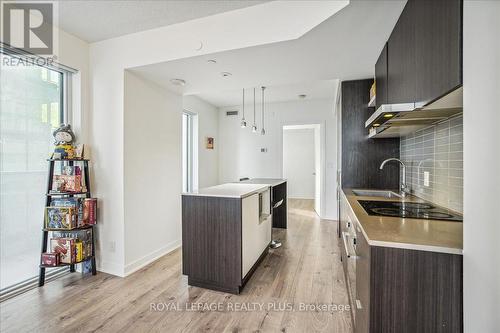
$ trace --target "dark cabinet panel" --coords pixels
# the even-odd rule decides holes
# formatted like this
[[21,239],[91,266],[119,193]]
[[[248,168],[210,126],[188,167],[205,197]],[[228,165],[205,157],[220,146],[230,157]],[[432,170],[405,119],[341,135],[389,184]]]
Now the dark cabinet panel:
[[272,188],[272,204],[273,206],[281,200],[284,202],[278,207],[273,210],[272,224],[273,228],[282,228],[287,229],[287,182],[285,182]]
[[[392,32],[388,42],[378,60],[375,66],[377,85],[377,107],[384,103],[392,104],[397,103],[415,103],[419,107],[439,98],[458,87],[462,84],[462,52],[463,0],[408,0],[406,5]],[[384,69],[384,60],[387,64]]]
[[[381,139],[368,139],[368,132],[364,124],[374,110],[367,106],[369,99],[369,89],[374,80],[369,79],[365,80],[345,81],[341,85],[342,103],[342,157],[341,176],[342,188],[399,189],[399,166],[395,164],[387,165],[383,170],[379,169],[381,162],[389,157],[399,157],[399,138]],[[378,88],[377,86],[377,101],[378,99]]]
[[462,84],[462,9],[463,5],[462,0],[409,0],[415,3],[415,14],[417,21],[415,28],[416,87],[416,102],[421,106],[451,91]]
[[461,255],[372,246],[371,251],[371,271],[370,332],[410,332],[451,332],[456,333],[463,332],[463,301],[462,276],[463,264]]
[[387,101],[389,104],[402,103],[411,103],[415,101],[415,92],[416,88],[415,79],[415,23],[416,19],[415,12],[415,1],[407,1],[407,3],[388,41],[388,63],[387,86]]
[[189,196],[182,196],[182,260],[183,274],[188,275],[188,284],[237,294],[242,284],[241,259],[242,253],[241,246],[241,199]]
[[376,63],[375,68],[376,92],[376,108],[383,104],[387,104],[387,93],[388,85],[387,87],[388,81],[387,82],[388,74],[388,47],[386,43]]

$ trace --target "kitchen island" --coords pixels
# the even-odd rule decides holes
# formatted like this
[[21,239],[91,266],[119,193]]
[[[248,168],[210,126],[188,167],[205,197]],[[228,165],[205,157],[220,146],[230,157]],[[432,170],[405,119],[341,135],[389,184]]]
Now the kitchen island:
[[182,224],[183,274],[188,275],[188,284],[195,286],[237,294],[240,292],[268,251],[268,247],[271,241],[272,223],[270,186],[266,184],[252,184],[230,183],[201,189],[192,193],[182,193]]

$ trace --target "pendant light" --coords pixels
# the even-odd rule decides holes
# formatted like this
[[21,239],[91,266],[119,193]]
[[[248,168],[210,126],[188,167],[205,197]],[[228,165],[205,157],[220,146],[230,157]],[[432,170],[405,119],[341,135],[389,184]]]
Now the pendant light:
[[256,95],[256,91],[254,87],[253,92],[253,121],[252,132],[255,133],[257,132],[256,119],[256,101],[255,97]]
[[262,120],[262,124],[261,135],[265,135],[266,134],[265,130],[264,119],[265,121],[264,106],[264,92],[266,88],[263,86],[260,88],[262,89],[261,106]]
[[241,128],[246,128],[247,126],[247,124],[245,118],[245,90],[243,87],[242,96],[242,113]]

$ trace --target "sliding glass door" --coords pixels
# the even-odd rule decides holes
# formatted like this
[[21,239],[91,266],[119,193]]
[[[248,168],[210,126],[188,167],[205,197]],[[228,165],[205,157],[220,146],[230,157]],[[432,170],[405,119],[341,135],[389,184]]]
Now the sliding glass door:
[[53,149],[53,141],[52,132],[60,123],[64,122],[64,100],[63,85],[66,75],[61,72],[31,64],[23,64],[5,54],[1,54],[0,81],[0,268],[0,289],[4,290],[38,275],[44,206],[44,194],[46,190],[47,164],[46,160]]

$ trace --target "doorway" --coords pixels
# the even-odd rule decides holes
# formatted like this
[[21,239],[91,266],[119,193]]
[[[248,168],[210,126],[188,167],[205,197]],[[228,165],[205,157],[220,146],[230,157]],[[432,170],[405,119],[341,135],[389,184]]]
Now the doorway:
[[321,145],[320,124],[309,124],[307,125],[293,125],[283,126],[283,178],[287,179],[288,185],[288,197],[292,199],[299,199],[309,201],[311,205],[319,216],[321,216],[321,186],[322,182],[321,177],[322,173],[321,166]]

